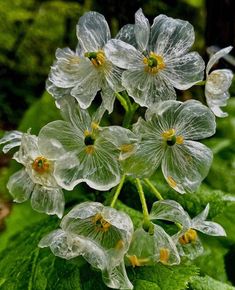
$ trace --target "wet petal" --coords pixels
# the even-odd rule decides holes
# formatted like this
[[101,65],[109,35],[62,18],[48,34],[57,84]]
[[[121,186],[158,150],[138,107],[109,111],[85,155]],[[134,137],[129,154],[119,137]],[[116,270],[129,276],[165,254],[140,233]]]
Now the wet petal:
[[156,261],[168,265],[175,265],[180,263],[180,257],[178,253],[177,249],[173,241],[169,235],[165,232],[163,228],[157,225],[154,225],[154,235],[155,249]]
[[216,94],[214,95],[222,94],[226,91],[228,90],[231,85],[233,77],[233,74],[231,70],[226,69],[223,69],[219,70],[215,70],[211,72],[206,81],[205,90],[211,94]]
[[115,94],[113,90],[107,85],[103,87],[102,86],[101,95],[103,103],[102,104],[109,113],[109,114],[113,112],[113,108],[115,100]]
[[19,202],[20,203],[25,201],[28,200],[33,190],[34,186],[34,185],[31,179],[27,173],[26,173],[25,169],[20,169],[22,170],[18,171],[11,176],[7,184],[7,187],[10,193],[13,197],[15,202]]
[[[67,150],[72,152],[81,150],[84,146],[83,139],[84,137],[82,132],[73,128],[68,122],[58,120],[53,122],[49,123],[42,128],[39,133],[39,139],[38,144],[39,142],[40,151],[46,156],[51,159],[57,159],[64,155]],[[63,132],[63,134],[60,133]]]
[[176,223],[174,222],[180,223],[180,224],[184,226],[182,227],[189,228],[191,224],[191,222],[190,218],[188,214],[183,208],[180,204],[173,200],[162,200],[154,203],[151,210],[150,215],[150,219],[153,220],[157,219],[170,221]]
[[103,271],[102,274],[103,280],[106,285],[111,288],[118,289],[133,289],[133,286],[128,278],[125,267],[124,261],[122,261],[119,265],[113,268],[112,266],[111,269],[108,265],[107,270]]
[[184,256],[192,260],[198,257],[203,254],[204,249],[203,248],[202,244],[199,238],[198,237],[195,241],[184,245],[177,244],[177,247],[180,254],[180,256]]
[[0,145],[3,144],[5,144],[2,149],[3,152],[6,153],[12,149],[13,148],[20,146],[23,133],[18,131],[8,131],[10,132],[6,132],[4,135],[0,140]]
[[[58,87],[48,79],[47,78],[46,85],[46,89],[50,95],[51,94],[55,99],[55,100],[59,100],[65,97],[70,95],[71,88],[62,88]],[[58,104],[56,102],[56,106],[59,108]]]
[[181,90],[185,90],[191,87],[196,83],[202,80],[204,76],[204,71],[205,65],[203,60],[199,54],[195,52],[191,52],[183,56],[175,58],[165,62],[166,63],[166,67],[162,70],[162,74],[169,80],[174,87]]
[[38,185],[37,184],[34,188],[31,199],[32,208],[37,211],[45,213],[49,215],[52,215],[56,214],[60,219],[63,215],[64,209],[64,204],[65,204],[63,192],[60,188],[48,188]]
[[130,96],[135,100],[135,102],[142,106],[150,107],[154,104],[161,101],[165,100],[174,99],[176,98],[176,94],[174,89],[170,82],[168,82],[162,77],[160,73],[156,77],[149,74],[145,72],[143,68],[137,70],[128,70],[122,73],[122,83],[125,88]]
[[216,128],[215,118],[212,112],[204,105],[198,101],[193,100],[189,100],[181,104],[179,108],[175,112],[175,121],[173,127],[176,131],[176,135],[182,135],[186,139],[197,140],[205,138],[212,136],[215,132]]
[[227,54],[231,51],[233,47],[232,46],[228,46],[228,47],[222,49],[215,53],[210,59],[207,65],[206,69],[206,73],[208,76],[210,69],[211,71],[212,66],[221,58]]
[[208,215],[209,211],[210,208],[209,203],[208,203],[204,210],[202,212],[192,219],[192,224],[200,224],[201,222],[206,220]]
[[115,38],[127,43],[137,48],[137,44],[135,36],[135,31],[134,33],[135,27],[136,26],[132,24],[128,24],[126,25],[125,25],[120,29]]
[[136,152],[122,162],[122,167],[124,172],[142,178],[151,176],[160,164],[164,153],[164,149],[162,147],[161,129],[158,123],[153,121],[154,122],[146,122],[142,119],[139,119],[138,123],[135,125],[134,132],[141,137],[138,145],[137,143],[137,148]]
[[148,19],[145,17],[142,11],[142,9],[139,9],[135,14],[135,26],[134,30],[136,39],[138,46],[138,48],[141,52],[146,50],[148,46],[149,39],[150,33],[150,27]]
[[89,52],[97,51],[103,48],[105,44],[110,38],[111,37],[109,28],[104,16],[99,13],[95,12],[86,12],[82,17],[81,16],[77,25],[77,36],[80,44],[83,50]]
[[77,73],[79,72],[80,66],[80,56],[68,48],[60,49],[59,47],[56,51],[56,56],[57,60],[56,61],[51,68],[51,70],[48,78],[51,83],[60,88],[70,88],[72,87],[76,84],[77,80]]
[[164,15],[158,15],[154,20],[154,22],[151,28],[151,44],[155,52],[163,56],[163,58],[168,60],[177,57],[179,57],[186,53],[191,47],[194,42],[195,37],[194,32],[193,26],[189,22],[181,20],[168,17]]
[[181,193],[190,192],[195,192],[201,182],[207,175],[212,162],[212,153],[210,149],[204,145],[198,142],[192,141],[184,141],[184,143],[180,145],[176,145],[172,148],[168,148],[163,158],[162,165],[162,170],[165,178],[170,186],[177,191]]
[[136,49],[133,46],[118,39],[113,39],[109,41],[108,42],[104,48],[105,54],[109,60],[117,66],[124,69],[134,69],[145,66],[144,65],[143,60],[144,56]]
[[226,233],[222,226],[217,223],[209,221],[202,221],[199,223],[193,223],[193,228],[205,234],[213,236],[226,236]]

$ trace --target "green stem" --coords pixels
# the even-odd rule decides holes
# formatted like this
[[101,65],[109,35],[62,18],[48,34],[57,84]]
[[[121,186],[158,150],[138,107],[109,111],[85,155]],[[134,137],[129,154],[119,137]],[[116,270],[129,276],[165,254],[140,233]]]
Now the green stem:
[[135,113],[135,112],[139,106],[138,104],[134,103],[135,104],[131,105],[131,107],[129,111],[126,111],[126,113],[123,120],[123,127],[128,128],[130,127],[131,123],[132,120]]
[[149,187],[157,198],[159,200],[164,200],[164,199],[161,194],[149,179],[145,178],[144,181]]
[[120,193],[124,183],[126,176],[127,175],[123,175],[120,181],[119,185],[118,185],[114,195],[112,201],[110,205],[112,207],[114,207]]
[[149,215],[146,201],[144,193],[143,188],[142,186],[139,178],[136,178],[135,183],[136,181],[136,185],[139,195],[142,207],[144,219],[145,221],[149,221]]
[[201,86],[205,85],[206,81],[201,81],[195,84],[197,86]]
[[126,100],[120,93],[116,92],[115,93],[115,94],[117,98],[127,113],[128,110],[129,112],[129,107]]

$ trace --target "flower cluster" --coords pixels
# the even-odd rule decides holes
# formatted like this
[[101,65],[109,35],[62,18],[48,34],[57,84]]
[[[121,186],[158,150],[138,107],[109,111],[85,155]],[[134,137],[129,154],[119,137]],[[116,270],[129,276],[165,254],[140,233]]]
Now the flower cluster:
[[[203,80],[205,66],[202,57],[196,52],[189,52],[195,40],[193,26],[186,21],[171,18],[164,15],[157,16],[151,26],[140,8],[135,15],[135,24],[125,25],[113,40],[105,18],[97,12],[89,12],[80,18],[77,25],[77,34],[78,42],[75,52],[68,48],[56,50],[56,60],[51,68],[46,87],[55,99],[57,105],[60,109],[63,119],[49,123],[42,128],[37,136],[16,131],[8,133],[0,140],[4,153],[19,147],[13,158],[24,167],[11,176],[7,185],[10,193],[16,202],[23,202],[30,198],[33,210],[62,218],[60,228],[43,237],[39,244],[40,248],[49,247],[53,254],[61,258],[70,259],[81,256],[95,268],[101,271],[104,283],[110,288],[123,289],[133,289],[132,285],[128,278],[125,265],[138,266],[153,265],[159,262],[166,265],[175,265],[180,263],[182,255],[191,259],[201,254],[203,250],[197,231],[214,236],[226,236],[225,231],[218,223],[206,220],[209,210],[209,204],[197,217],[191,218],[182,206],[174,200],[164,200],[153,184],[149,179],[160,166],[167,183],[172,189],[181,194],[195,192],[209,172],[213,157],[212,151],[205,145],[197,141],[213,136],[216,129],[216,116],[221,117],[225,116],[220,107],[225,105],[229,95],[228,90],[233,76],[231,71],[226,69],[210,71],[217,60],[230,52],[231,47],[224,48],[211,57],[206,68],[206,81]],[[63,190],[71,191],[83,181],[94,190],[106,192],[113,188],[113,198],[109,207],[95,201],[87,201],[76,206],[63,217],[65,204]],[[135,230],[131,218],[127,214],[114,208],[126,177],[136,185],[143,211],[143,224]],[[124,126],[101,126],[106,109],[111,114],[116,96],[125,109]],[[208,107],[197,100],[177,101],[175,88],[183,91],[198,84],[205,84],[205,95]],[[149,214],[143,188],[142,182],[146,183],[159,199],[153,205]],[[139,105],[147,108],[145,114],[131,127],[132,118]],[[102,104],[91,114],[89,109],[97,93],[101,95]],[[168,231],[166,225],[169,221],[173,231]]]

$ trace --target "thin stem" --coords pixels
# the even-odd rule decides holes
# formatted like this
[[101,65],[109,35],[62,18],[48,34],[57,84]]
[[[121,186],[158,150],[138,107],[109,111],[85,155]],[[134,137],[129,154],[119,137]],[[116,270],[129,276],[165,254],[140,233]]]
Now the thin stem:
[[124,183],[126,176],[127,175],[123,175],[120,181],[119,185],[118,185],[114,195],[112,201],[110,205],[112,207],[114,207],[120,193]]
[[198,86],[202,86],[205,85],[206,81],[200,81],[194,85]]
[[127,113],[129,111],[129,107],[126,100],[120,93],[116,92],[115,93],[115,94],[117,98]]
[[129,111],[126,111],[126,113],[124,117],[123,123],[123,127],[128,128],[130,127],[131,123],[132,120],[135,113],[139,106],[138,104],[134,103],[133,102],[133,106],[132,104]]
[[149,220],[149,215],[146,201],[144,193],[143,188],[142,186],[139,178],[136,178],[135,183],[136,181],[136,186],[138,191],[141,203],[144,217],[144,220]]
[[157,198],[159,200],[164,200],[164,199],[161,194],[149,179],[145,178],[144,181],[149,187]]

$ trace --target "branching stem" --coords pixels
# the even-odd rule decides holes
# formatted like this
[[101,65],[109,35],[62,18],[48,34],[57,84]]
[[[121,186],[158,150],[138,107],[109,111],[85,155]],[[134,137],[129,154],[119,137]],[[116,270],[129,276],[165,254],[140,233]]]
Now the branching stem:
[[112,207],[114,207],[120,193],[124,183],[126,176],[127,175],[123,175],[120,181],[119,185],[118,185],[114,195],[112,201],[110,205]]

